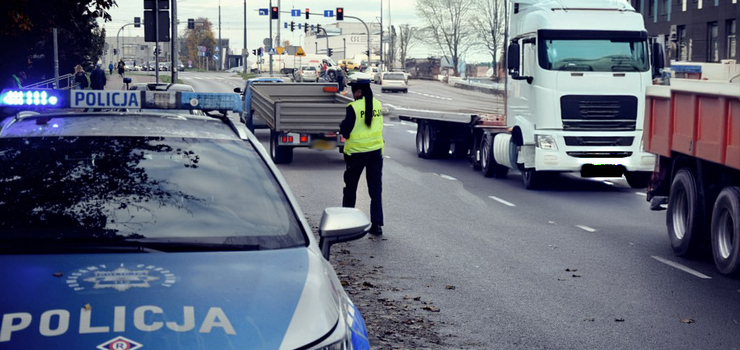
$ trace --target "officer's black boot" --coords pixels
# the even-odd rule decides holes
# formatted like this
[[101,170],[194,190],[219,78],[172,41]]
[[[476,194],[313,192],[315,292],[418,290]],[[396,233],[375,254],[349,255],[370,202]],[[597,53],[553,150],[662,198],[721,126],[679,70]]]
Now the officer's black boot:
[[369,232],[370,234],[375,235],[381,235],[383,234],[382,225],[381,225],[374,223],[373,223]]

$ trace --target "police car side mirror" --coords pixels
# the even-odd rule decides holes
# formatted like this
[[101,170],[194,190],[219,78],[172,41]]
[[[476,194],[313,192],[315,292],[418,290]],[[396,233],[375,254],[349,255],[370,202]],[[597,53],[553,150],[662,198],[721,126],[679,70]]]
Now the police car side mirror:
[[353,208],[349,208],[331,207],[324,210],[319,227],[320,247],[323,255],[328,261],[330,254],[330,248],[333,244],[355,240],[364,237],[370,228],[371,223],[367,216],[360,210]]

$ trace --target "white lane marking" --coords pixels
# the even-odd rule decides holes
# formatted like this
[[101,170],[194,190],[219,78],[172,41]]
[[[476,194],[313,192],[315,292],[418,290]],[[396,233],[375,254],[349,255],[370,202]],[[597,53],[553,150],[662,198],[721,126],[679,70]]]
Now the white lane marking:
[[391,127],[395,126],[395,124],[387,123],[382,124],[385,126]]
[[407,132],[412,134],[416,134],[418,132],[415,130],[406,130]]
[[453,177],[448,175],[440,174],[439,176],[442,178],[453,181],[457,181],[457,179]]
[[389,156],[384,156],[384,158],[388,159],[392,158]]
[[635,192],[636,195],[644,196],[648,195],[646,193],[642,192]]
[[692,269],[678,263],[658,257],[659,256],[650,256],[654,259],[665,264],[693,275],[700,278],[705,279],[710,279],[712,278]]
[[594,232],[597,230],[592,228],[591,228],[587,226],[581,225],[575,225],[575,227],[577,227],[588,232]]
[[412,125],[410,124],[409,123],[405,121],[401,121],[401,124],[404,125]]
[[490,196],[488,197],[498,202],[511,207],[515,207],[516,205],[512,203],[497,197],[493,196]]

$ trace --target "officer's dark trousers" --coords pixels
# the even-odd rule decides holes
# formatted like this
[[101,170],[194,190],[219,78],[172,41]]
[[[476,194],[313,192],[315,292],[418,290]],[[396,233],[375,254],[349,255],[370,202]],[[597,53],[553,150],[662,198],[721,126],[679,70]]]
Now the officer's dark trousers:
[[343,207],[355,207],[356,201],[356,194],[359,180],[364,169],[366,169],[366,176],[369,193],[371,200],[371,222],[375,224],[383,225],[382,194],[382,176],[383,158],[381,150],[364,153],[355,153],[350,156],[344,155],[346,163],[346,169],[344,173],[344,178],[345,186],[343,192]]

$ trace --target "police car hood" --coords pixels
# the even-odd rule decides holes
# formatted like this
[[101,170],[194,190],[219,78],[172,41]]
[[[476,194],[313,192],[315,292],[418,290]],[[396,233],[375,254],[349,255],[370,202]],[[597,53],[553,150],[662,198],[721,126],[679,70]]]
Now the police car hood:
[[[0,255],[0,276],[4,276],[0,289],[3,299],[0,303],[0,349],[46,349],[50,348],[131,350],[139,349],[278,349],[297,344],[309,344],[330,332],[339,318],[339,295],[328,273],[314,273],[329,268],[314,251],[305,248],[241,252],[44,255]],[[299,325],[295,324],[298,319],[310,321]]]

